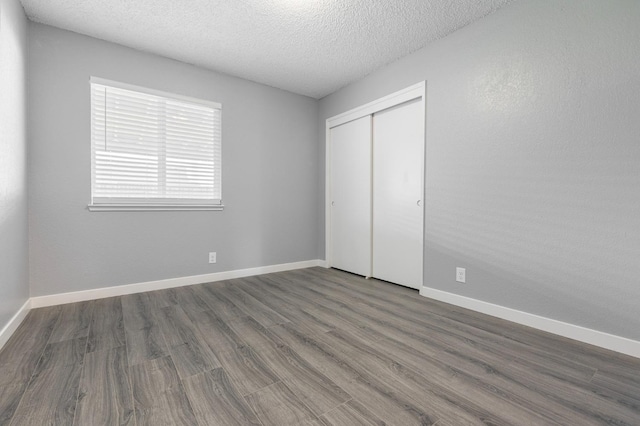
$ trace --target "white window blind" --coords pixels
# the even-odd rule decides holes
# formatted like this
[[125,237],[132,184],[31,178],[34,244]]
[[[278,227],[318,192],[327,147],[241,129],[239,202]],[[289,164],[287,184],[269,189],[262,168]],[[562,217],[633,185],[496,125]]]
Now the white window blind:
[[217,104],[120,84],[107,84],[102,80],[92,79],[91,86],[92,202],[92,206],[191,206],[196,207],[221,206],[221,106]]

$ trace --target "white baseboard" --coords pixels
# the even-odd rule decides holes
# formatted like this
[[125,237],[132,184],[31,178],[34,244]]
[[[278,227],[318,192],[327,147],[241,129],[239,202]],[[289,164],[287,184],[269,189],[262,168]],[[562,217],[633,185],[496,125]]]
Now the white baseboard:
[[[251,276],[319,266],[328,268],[328,263],[322,259],[305,261],[221,272],[124,285],[67,293],[33,297],[26,301],[20,309],[0,332],[0,350],[24,319],[30,309],[69,303],[177,287]],[[617,352],[640,358],[640,341],[633,340],[521,311],[490,303],[422,286],[420,295],[496,317]]]
[[13,317],[9,321],[0,332],[0,350],[3,347],[22,322],[30,310],[31,308],[31,301],[29,298]]
[[199,275],[166,279],[133,284],[122,285],[88,290],[34,297],[30,299],[32,308],[36,308],[83,301],[157,290],[211,282],[277,272],[321,266],[324,261],[318,260],[305,261],[228,271]]
[[640,342],[626,338],[602,332],[517,310],[451,293],[422,286],[420,290],[420,295],[457,306],[472,310],[544,331],[628,355],[640,358]]

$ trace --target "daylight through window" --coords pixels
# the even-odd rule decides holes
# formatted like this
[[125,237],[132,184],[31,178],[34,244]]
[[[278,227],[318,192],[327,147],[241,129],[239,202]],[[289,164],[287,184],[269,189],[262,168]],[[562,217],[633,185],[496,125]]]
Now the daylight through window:
[[188,98],[92,78],[91,83],[91,120],[92,196],[91,209],[167,209],[212,209],[221,208],[221,105],[211,102]]

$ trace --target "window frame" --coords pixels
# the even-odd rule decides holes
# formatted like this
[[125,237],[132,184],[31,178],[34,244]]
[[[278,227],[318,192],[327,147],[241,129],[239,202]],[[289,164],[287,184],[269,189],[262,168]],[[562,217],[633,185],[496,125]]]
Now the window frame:
[[94,184],[96,177],[96,162],[93,136],[94,120],[93,107],[93,85],[95,84],[113,88],[127,90],[158,97],[195,104],[218,110],[220,115],[220,138],[219,142],[220,158],[222,157],[222,105],[219,103],[157,90],[91,76],[89,83],[90,117],[90,139],[91,151],[90,155],[91,171],[91,180],[90,184],[91,200],[88,206],[88,211],[151,211],[202,210],[223,210],[224,206],[222,202],[222,162],[218,165],[219,169],[216,174],[220,179],[220,199],[172,198],[161,198],[104,197],[94,196]]

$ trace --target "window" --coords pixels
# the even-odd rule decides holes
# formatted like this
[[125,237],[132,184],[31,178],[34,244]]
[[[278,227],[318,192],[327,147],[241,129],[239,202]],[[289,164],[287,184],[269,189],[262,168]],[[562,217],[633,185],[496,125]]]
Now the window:
[[222,210],[221,195],[221,105],[214,103],[117,83],[95,78],[91,78],[91,143],[92,177],[90,210]]

